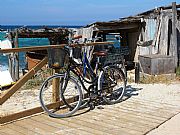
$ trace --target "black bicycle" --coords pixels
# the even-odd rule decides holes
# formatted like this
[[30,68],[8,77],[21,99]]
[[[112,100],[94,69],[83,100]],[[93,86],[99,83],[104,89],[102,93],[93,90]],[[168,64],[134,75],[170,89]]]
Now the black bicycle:
[[[119,67],[119,63],[107,64],[105,66],[99,61],[103,57],[107,57],[108,53],[103,51],[97,52],[92,53],[97,59],[95,69],[92,68],[85,52],[81,56],[81,61],[77,62],[73,59],[71,51],[73,50],[72,47],[70,53],[66,52],[67,58],[67,63],[64,68],[64,72],[59,74],[55,74],[46,79],[42,85],[40,92],[40,102],[42,107],[49,115],[53,117],[57,117],[61,118],[70,116],[74,113],[79,109],[86,106],[91,104],[95,99],[101,102],[105,101],[108,104],[112,104],[120,102],[125,92],[126,86],[126,80],[125,76],[123,72]],[[50,97],[53,96],[52,90],[53,84],[54,79],[59,82],[59,105],[54,107],[53,109],[48,109],[47,103],[48,105],[52,102]]]

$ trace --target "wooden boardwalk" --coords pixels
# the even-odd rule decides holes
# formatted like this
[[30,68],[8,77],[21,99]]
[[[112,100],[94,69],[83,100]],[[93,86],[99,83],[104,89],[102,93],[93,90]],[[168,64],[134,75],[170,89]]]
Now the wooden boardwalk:
[[113,105],[104,105],[100,108],[96,107],[95,109],[88,111],[89,108],[78,111],[77,115],[72,117],[60,119],[50,117],[45,114],[40,114],[9,123],[1,126],[0,131],[0,135],[39,135],[37,134],[46,135],[51,135],[58,134],[65,135],[63,134],[78,135],[136,135],[141,135],[147,133],[180,112],[180,107],[169,103],[161,103],[157,101],[145,100],[135,96],[128,99],[120,103]]

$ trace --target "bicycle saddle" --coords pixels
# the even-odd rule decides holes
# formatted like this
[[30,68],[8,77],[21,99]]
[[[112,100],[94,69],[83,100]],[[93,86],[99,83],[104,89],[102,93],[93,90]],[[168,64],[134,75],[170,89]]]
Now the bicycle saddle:
[[92,54],[99,57],[103,57],[107,56],[107,52],[105,51],[97,51],[99,52],[95,52]]

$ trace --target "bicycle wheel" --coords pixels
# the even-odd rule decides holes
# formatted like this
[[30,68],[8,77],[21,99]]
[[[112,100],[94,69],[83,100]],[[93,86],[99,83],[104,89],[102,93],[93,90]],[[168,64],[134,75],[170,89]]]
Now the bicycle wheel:
[[89,95],[90,91],[89,87],[93,84],[93,76],[90,72],[89,69],[86,69],[86,73],[87,74],[83,75],[83,68],[82,66],[78,66],[77,68],[76,66],[76,70],[71,70],[70,73],[73,77],[77,78],[77,81],[81,88],[83,96],[82,99],[82,103],[80,108],[84,108],[87,107],[90,101],[90,99]]
[[113,104],[119,102],[122,98],[125,92],[126,86],[125,77],[123,72],[122,71],[122,70],[115,66],[108,66],[104,67],[102,74],[100,74],[101,81],[99,81],[102,92],[103,99],[106,103],[111,104]]
[[[49,116],[53,117],[62,118],[70,116],[78,110],[81,105],[82,99],[82,93],[81,89],[76,80],[74,77],[70,76],[66,79],[64,74],[58,74],[50,77],[45,80],[41,87],[39,96],[40,102],[41,105],[44,111],[48,113]],[[56,82],[58,82],[60,86],[59,87],[59,98],[58,102],[54,103],[53,102],[52,97],[54,96],[52,91],[53,87],[53,80],[55,80],[56,78]],[[63,101],[65,100],[71,107],[71,108]],[[66,86],[64,86],[64,84],[66,81]]]

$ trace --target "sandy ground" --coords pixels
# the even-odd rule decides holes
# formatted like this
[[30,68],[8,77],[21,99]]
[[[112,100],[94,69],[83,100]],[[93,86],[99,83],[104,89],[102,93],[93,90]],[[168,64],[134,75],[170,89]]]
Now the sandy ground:
[[[149,100],[159,102],[163,104],[163,103],[167,103],[176,106],[180,107],[180,82],[175,82],[177,83],[167,84],[137,84],[133,83],[127,84],[127,90],[129,91],[133,99],[133,96],[147,100]],[[0,116],[3,116],[28,109],[40,106],[39,99],[39,89],[30,89],[32,90],[27,90],[19,91],[15,94],[2,105],[0,107]],[[179,114],[178,114],[171,119],[166,122],[158,127],[158,128],[148,133],[148,135],[179,135],[180,133],[180,114]],[[179,113],[180,113],[180,111],[179,109]]]

